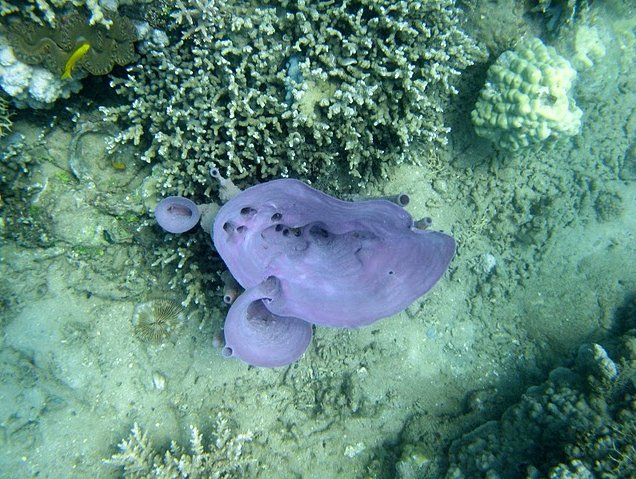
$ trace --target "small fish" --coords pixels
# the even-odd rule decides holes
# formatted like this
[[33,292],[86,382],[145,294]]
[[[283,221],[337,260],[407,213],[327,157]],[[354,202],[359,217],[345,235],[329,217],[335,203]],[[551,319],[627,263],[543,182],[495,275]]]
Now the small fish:
[[126,170],[126,165],[124,162],[116,160],[115,160],[111,162],[112,167],[116,170],[121,171]]
[[65,65],[63,73],[61,77],[63,79],[71,79],[71,73],[77,62],[83,58],[87,53],[91,47],[89,43],[83,43],[73,52],[67,61]]

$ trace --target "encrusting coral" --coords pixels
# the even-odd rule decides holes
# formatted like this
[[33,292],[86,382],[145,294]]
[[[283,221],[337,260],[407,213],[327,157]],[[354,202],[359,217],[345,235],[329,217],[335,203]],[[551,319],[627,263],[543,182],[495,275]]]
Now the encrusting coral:
[[621,338],[620,357],[613,360],[605,349],[597,344],[584,344],[579,349],[575,365],[572,369],[561,367],[553,370],[545,383],[528,389],[519,402],[508,409],[499,420],[487,422],[454,442],[450,448],[447,479],[482,478],[511,479],[515,478],[538,479],[594,478],[599,477],[610,479],[634,478],[636,462],[636,331],[632,329]]
[[451,0],[414,1],[368,0],[353,3],[338,1],[292,2],[285,0],[270,0],[257,5],[234,0],[219,2],[194,0],[178,2],[170,35],[178,40],[171,45],[159,44],[150,49],[128,78],[112,81],[127,103],[119,108],[105,109],[107,117],[125,128],[118,141],[140,143],[145,147],[144,160],[164,160],[166,193],[195,197],[208,182],[207,173],[212,161],[231,179],[250,178],[249,183],[276,176],[302,175],[311,178],[328,177],[335,183],[338,173],[364,179],[385,176],[390,165],[415,158],[408,146],[416,142],[431,150],[447,141],[443,111],[455,89],[454,83],[460,72],[480,55],[473,41],[460,28],[461,12]]
[[[72,67],[80,68],[93,75],[103,75],[109,73],[115,65],[127,65],[137,58],[134,47],[137,36],[136,29],[129,19],[114,13],[107,14],[111,23],[108,29],[102,25],[89,25],[89,17],[77,11],[58,17],[56,29],[46,26],[16,18],[9,22],[7,35],[17,58],[27,64],[43,66],[55,74],[70,76]],[[76,55],[81,50],[82,55]]]
[[486,83],[472,113],[472,120],[477,134],[492,141],[499,147],[513,151],[528,147],[540,145],[547,141],[578,134],[581,127],[582,112],[577,106],[571,95],[571,89],[577,74],[568,61],[558,55],[554,48],[544,45],[538,37],[522,41],[514,50],[504,52],[488,70]]
[[204,445],[202,435],[196,427],[191,426],[190,452],[188,453],[173,441],[168,449],[162,454],[155,449],[146,433],[135,423],[128,438],[123,440],[118,446],[120,452],[112,456],[106,463],[123,468],[123,477],[127,479],[139,479],[151,477],[167,479],[201,477],[216,479],[234,477],[250,463],[244,455],[243,445],[253,440],[251,433],[233,435],[226,420],[219,414],[216,419],[215,430],[215,441],[209,445],[207,451]]

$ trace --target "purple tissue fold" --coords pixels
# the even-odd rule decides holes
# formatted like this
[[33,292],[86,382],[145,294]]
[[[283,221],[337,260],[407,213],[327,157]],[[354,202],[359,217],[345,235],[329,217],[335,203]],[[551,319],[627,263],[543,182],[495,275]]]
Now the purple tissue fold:
[[249,364],[268,367],[284,366],[298,359],[304,352],[311,341],[312,335],[312,326],[307,322],[294,317],[284,317],[276,316],[267,309],[268,302],[280,293],[280,281],[274,277],[270,277],[257,286],[240,295],[232,305],[228,314],[224,328],[225,344],[223,351],[223,356],[237,356]]
[[348,202],[335,199],[297,180],[283,179],[260,184],[247,189],[226,203],[217,213],[212,232],[214,245],[234,277],[246,290],[230,308],[225,327],[226,345],[224,355],[237,357],[252,365],[274,367],[291,363],[300,357],[311,340],[311,327],[308,323],[337,327],[357,327],[369,324],[403,310],[432,287],[443,275],[454,255],[455,243],[452,237],[439,232],[414,229],[412,217],[400,207],[386,200]]

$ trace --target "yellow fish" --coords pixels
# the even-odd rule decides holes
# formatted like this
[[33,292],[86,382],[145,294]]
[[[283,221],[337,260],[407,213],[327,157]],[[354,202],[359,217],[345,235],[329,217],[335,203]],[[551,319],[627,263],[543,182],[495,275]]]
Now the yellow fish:
[[82,43],[71,55],[67,61],[65,65],[64,70],[61,77],[63,79],[71,79],[71,73],[77,62],[85,56],[91,47],[89,43]]

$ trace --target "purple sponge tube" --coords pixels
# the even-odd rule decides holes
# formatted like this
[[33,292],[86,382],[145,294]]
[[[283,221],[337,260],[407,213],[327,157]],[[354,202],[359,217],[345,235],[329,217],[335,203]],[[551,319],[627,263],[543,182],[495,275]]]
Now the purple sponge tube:
[[188,231],[198,224],[200,217],[200,213],[196,204],[192,201],[186,198],[177,196],[173,196],[162,199],[155,209],[155,217],[161,228],[170,233],[182,233]]

